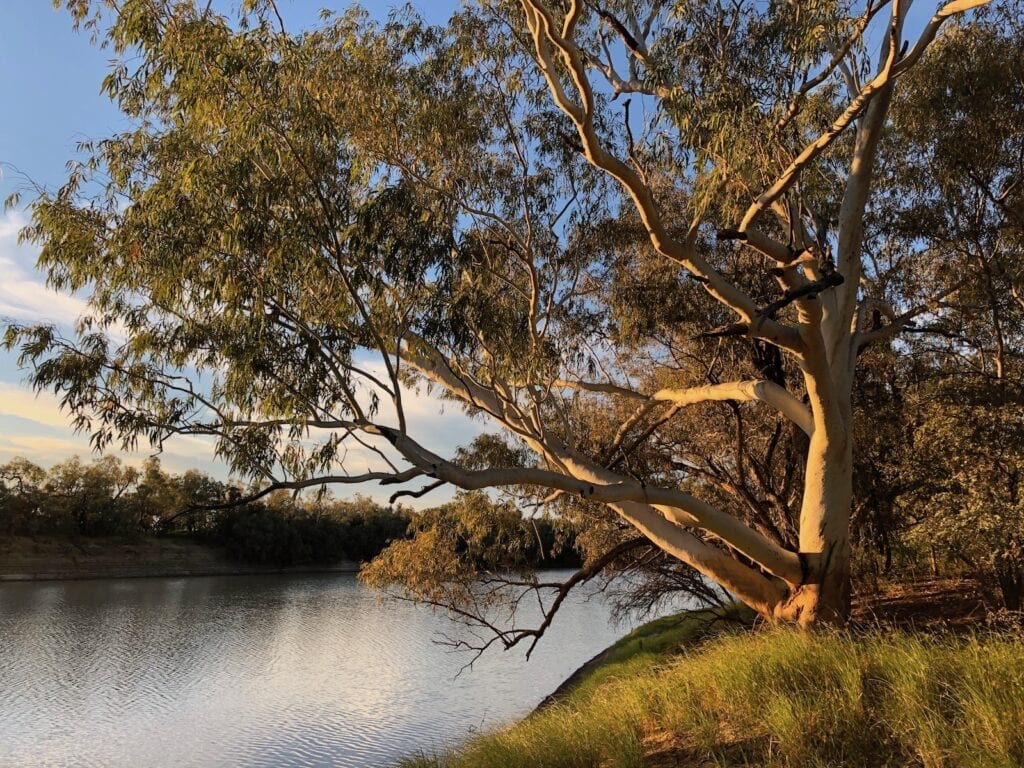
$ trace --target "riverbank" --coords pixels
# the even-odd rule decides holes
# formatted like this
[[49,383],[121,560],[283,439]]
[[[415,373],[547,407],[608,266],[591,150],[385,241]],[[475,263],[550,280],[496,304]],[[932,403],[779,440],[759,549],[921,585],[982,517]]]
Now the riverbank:
[[[595,658],[562,691],[526,719],[500,731],[476,737],[449,754],[406,760],[404,768],[582,768],[595,765],[623,768],[669,768],[673,766],[936,766],[1024,766],[1024,642],[1019,634],[986,632],[978,622],[969,632],[956,619],[932,632],[908,631],[908,625],[881,620],[884,610],[873,610],[874,630],[806,635],[788,631],[748,630],[742,620],[723,621],[703,611],[661,619],[638,629]],[[920,595],[945,594],[933,584]]]
[[234,560],[224,549],[181,538],[148,538],[135,541],[116,538],[83,538],[75,540],[35,539],[24,537],[11,537],[0,541],[0,581],[88,580],[93,579],[308,573],[330,572],[337,573],[357,573],[359,565],[347,560],[330,566],[296,566],[284,568],[257,565]]

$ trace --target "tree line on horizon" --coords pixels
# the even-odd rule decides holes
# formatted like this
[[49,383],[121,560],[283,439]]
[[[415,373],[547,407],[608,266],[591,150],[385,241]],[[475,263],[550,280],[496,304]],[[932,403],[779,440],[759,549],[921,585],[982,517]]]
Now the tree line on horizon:
[[[469,553],[480,547],[502,549],[502,568],[578,566],[580,562],[570,537],[548,518],[526,519],[515,510],[478,494],[466,494],[450,503],[418,512],[403,504],[382,505],[363,495],[341,500],[325,493],[305,497],[279,490],[249,501],[260,490],[216,479],[194,468],[179,474],[164,472],[157,457],[147,458],[138,469],[107,455],[85,462],[76,456],[46,469],[20,456],[0,466],[0,535],[66,539],[116,537],[129,540],[156,536],[181,537],[225,547],[230,554],[241,561],[273,566],[328,565],[344,560],[365,564],[393,543],[439,525],[464,540],[457,546]],[[467,535],[474,518],[497,515],[504,521],[500,534],[493,532],[482,538]]]

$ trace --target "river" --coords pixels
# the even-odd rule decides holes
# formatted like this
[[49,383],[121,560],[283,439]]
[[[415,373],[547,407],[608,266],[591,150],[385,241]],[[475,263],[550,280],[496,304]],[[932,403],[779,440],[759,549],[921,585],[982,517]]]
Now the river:
[[140,579],[0,584],[0,766],[91,766],[145,768],[197,766],[340,767],[386,766],[411,753],[434,750],[526,714],[580,665],[630,628],[610,624],[608,607],[599,594],[571,597],[528,663],[520,651],[487,653],[469,670],[455,677],[468,658],[436,643],[440,634],[458,634],[456,625],[428,608],[386,601],[349,575]]

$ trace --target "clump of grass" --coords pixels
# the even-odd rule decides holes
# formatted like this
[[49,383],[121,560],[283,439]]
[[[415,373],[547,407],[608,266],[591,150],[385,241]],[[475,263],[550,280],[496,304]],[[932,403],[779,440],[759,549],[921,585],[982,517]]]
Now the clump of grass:
[[[698,633],[694,626],[667,623],[623,640],[608,662],[562,701],[505,730],[475,738],[452,754],[406,762],[407,768],[627,768],[674,763],[822,768],[845,766],[920,766],[924,768],[1008,768],[1024,766],[1024,641],[1011,635],[920,637],[897,633],[858,635],[844,633],[802,634],[783,630],[724,635],[668,658],[664,652]],[[656,639],[671,629],[674,635],[662,645]]]
[[575,699],[588,699],[597,687],[614,680],[632,679],[664,664],[667,659],[697,645],[708,637],[750,628],[754,620],[754,612],[737,604],[721,608],[689,611],[660,618],[641,625],[619,640],[600,655],[600,665],[589,671],[572,689]]

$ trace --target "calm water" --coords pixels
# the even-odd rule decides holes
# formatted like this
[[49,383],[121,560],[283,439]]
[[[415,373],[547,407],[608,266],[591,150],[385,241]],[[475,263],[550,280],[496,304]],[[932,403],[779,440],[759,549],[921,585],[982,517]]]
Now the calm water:
[[383,604],[349,575],[300,577],[232,577],[0,584],[0,766],[269,766],[381,766],[411,752],[434,749],[526,713],[581,664],[628,629],[610,625],[608,609],[599,597],[578,597],[566,605],[528,663],[520,651],[487,653],[470,672],[454,677],[468,658],[436,644],[439,632],[454,633],[456,626],[427,609],[391,602]]

